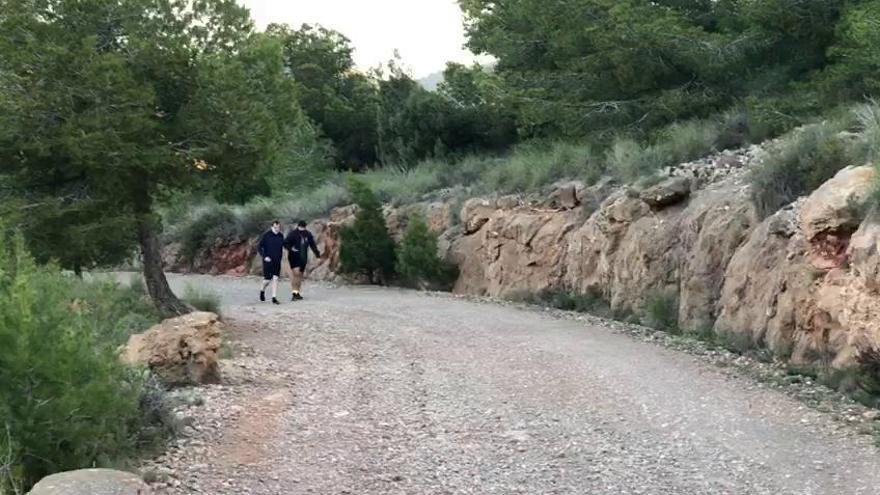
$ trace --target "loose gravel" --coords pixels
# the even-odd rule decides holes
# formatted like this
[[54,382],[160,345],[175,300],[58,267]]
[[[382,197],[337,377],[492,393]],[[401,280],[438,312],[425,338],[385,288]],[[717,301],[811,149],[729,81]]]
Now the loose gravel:
[[162,456],[145,464],[143,473],[159,494],[530,494],[876,494],[880,485],[880,457],[869,435],[859,434],[874,417],[854,405],[832,406],[831,414],[803,401],[776,384],[744,375],[739,358],[699,351],[682,352],[644,340],[659,340],[653,332],[585,317],[399,290],[309,285],[306,301],[273,306],[256,302],[256,279],[188,276],[172,278],[175,287],[191,284],[220,293],[229,327],[230,356],[223,361],[223,385],[177,391],[182,434]]

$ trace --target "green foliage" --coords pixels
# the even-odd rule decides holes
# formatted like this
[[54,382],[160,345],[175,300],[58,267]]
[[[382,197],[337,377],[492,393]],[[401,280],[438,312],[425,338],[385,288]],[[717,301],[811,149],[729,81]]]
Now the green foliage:
[[214,205],[206,207],[201,214],[195,214],[193,222],[186,224],[185,228],[180,232],[181,249],[180,253],[184,260],[192,261],[201,249],[207,247],[214,241],[218,239],[235,239],[237,232],[233,231],[234,226],[230,221],[233,217],[233,211],[227,206]]
[[334,163],[334,150],[332,144],[320,135],[320,129],[309,121],[305,121],[295,127],[286,145],[288,149],[284,153],[285,158],[269,173],[268,184],[273,195],[282,195],[292,193],[304,193],[321,186],[323,182],[330,177]]
[[[519,127],[523,136],[581,136],[657,129],[676,121],[709,115],[745,99],[786,100],[786,105],[772,104],[778,108],[809,99],[796,92],[815,89],[824,72],[832,72],[838,85],[855,88],[848,96],[868,94],[877,71],[876,24],[878,1],[770,0],[763,2],[709,1],[579,0],[551,4],[538,0],[499,3],[491,0],[460,0],[467,19],[468,44],[474,52],[491,54],[498,60],[496,71],[506,88],[509,100],[515,102]],[[826,92],[833,95],[834,88],[829,82]]]
[[839,135],[841,128],[834,123],[813,124],[797,130],[772,145],[764,157],[760,166],[753,169],[750,174],[753,201],[762,217],[768,216],[800,196],[810,193],[845,166],[850,164],[851,156],[847,147]]
[[297,30],[287,26],[274,24],[267,27],[267,33],[279,39],[284,48],[284,64],[298,86],[298,101],[310,119],[314,121],[333,144],[332,149],[328,150],[337,168],[345,170],[361,170],[379,161],[376,153],[377,141],[376,116],[378,111],[375,85],[367,77],[353,69],[352,48],[348,39],[340,33],[323,27],[304,24]]
[[[282,47],[276,38],[256,33],[246,10],[231,0],[125,0],[114,2],[59,0],[35,2],[0,0],[0,31],[10,35],[0,37],[0,160],[25,204],[49,204],[39,212],[55,229],[53,243],[36,236],[30,244],[39,259],[56,258],[73,268],[111,262],[130,252],[137,240],[150,254],[143,259],[155,264],[159,260],[154,213],[154,199],[169,192],[201,190],[222,200],[239,202],[254,195],[269,193],[268,175],[288,161],[297,127],[306,122],[298,103],[295,84],[285,71]],[[171,313],[181,308],[161,275],[161,267],[152,266],[144,272],[158,278],[150,286],[157,303]],[[60,252],[57,239],[71,239]],[[28,241],[34,226],[28,225]]]
[[673,165],[704,157],[715,151],[721,135],[721,126],[713,120],[690,120],[688,121],[674,123],[660,131],[656,146],[659,150],[663,165]]
[[342,273],[362,275],[372,284],[386,282],[394,273],[396,258],[394,242],[389,233],[384,218],[380,201],[370,188],[364,182],[352,177],[349,181],[349,189],[358,209],[354,222],[351,226],[344,227],[341,232],[340,259],[340,269]]
[[657,290],[652,292],[648,295],[642,308],[642,323],[646,326],[672,334],[680,334],[681,330],[678,325],[679,313],[679,299],[677,291],[671,290]]
[[221,303],[220,296],[215,292],[205,289],[196,287],[188,284],[185,289],[183,300],[188,304],[200,311],[205,311],[221,315]]
[[485,161],[484,166],[488,169],[482,179],[486,190],[503,193],[535,191],[563,178],[582,179],[589,183],[597,182],[602,172],[602,164],[593,154],[590,146],[580,146],[564,143],[554,143],[548,144],[537,143],[529,145],[520,145],[511,155],[501,162]]
[[122,337],[124,315],[143,307],[140,297],[107,283],[90,284],[65,276],[55,267],[38,267],[26,252],[20,238],[10,238],[4,235],[0,256],[0,432],[0,446],[14,467],[10,478],[8,470],[1,491],[10,490],[9,482],[16,481],[28,487],[43,476],[58,471],[111,464],[134,453],[143,423],[140,408],[143,380],[140,374],[127,369],[119,362],[116,348]]
[[427,223],[423,217],[417,215],[407,220],[409,221],[397,254],[397,274],[409,285],[425,289],[427,288],[450,289],[459,275],[456,267],[447,263],[438,256],[438,236],[429,230]]
[[385,166],[408,167],[425,158],[443,158],[447,155],[504,150],[517,139],[512,116],[506,109],[495,102],[489,101],[480,92],[483,85],[477,82],[485,77],[478,73],[479,69],[466,69],[460,66],[450,65],[447,70],[451,78],[449,83],[441,87],[441,92],[430,92],[423,88],[399,67],[394,61],[388,65],[389,73],[387,77],[380,73],[378,83],[379,112],[378,117],[379,158]]
[[836,27],[836,42],[829,51],[831,65],[827,67],[822,75],[826,97],[835,102],[858,100],[866,95],[877,94],[880,87],[880,32],[877,28],[877,21],[880,17],[880,0],[864,0],[853,2],[847,2],[840,21]]
[[644,146],[629,138],[618,138],[606,153],[606,161],[609,171],[620,180],[630,183],[637,181],[639,178],[651,175],[657,172],[664,163],[659,149],[654,146]]

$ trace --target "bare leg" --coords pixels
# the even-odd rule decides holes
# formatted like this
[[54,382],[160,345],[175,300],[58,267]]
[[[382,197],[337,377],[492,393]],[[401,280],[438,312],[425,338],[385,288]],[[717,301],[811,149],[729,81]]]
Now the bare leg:
[[[272,296],[273,298],[277,298],[277,292],[279,277],[274,275],[271,281],[272,289]],[[268,284],[268,280],[266,283]]]
[[265,292],[265,291],[271,282],[271,280],[264,280],[262,284],[261,291],[261,292]]
[[298,267],[294,267],[290,270],[292,271],[291,278],[291,283],[292,291],[295,295],[300,293],[303,280],[304,276],[303,271]]

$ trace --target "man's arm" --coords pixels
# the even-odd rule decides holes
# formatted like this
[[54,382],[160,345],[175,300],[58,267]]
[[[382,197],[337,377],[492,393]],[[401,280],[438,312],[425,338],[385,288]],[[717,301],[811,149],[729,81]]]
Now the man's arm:
[[317,247],[314,237],[311,233],[310,234],[309,232],[308,237],[309,246],[317,258],[318,258],[322,257]]
[[266,248],[265,244],[266,238],[266,234],[264,233],[261,237],[258,246],[258,253],[260,254],[261,258],[265,258],[266,256]]
[[284,240],[283,244],[286,249],[290,252],[299,252],[296,248],[296,242],[294,238],[295,231],[290,231]]

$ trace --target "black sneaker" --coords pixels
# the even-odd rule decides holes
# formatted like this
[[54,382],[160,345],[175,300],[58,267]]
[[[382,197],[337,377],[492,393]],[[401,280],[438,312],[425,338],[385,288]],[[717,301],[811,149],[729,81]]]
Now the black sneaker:
[[291,301],[296,301],[297,299],[297,295],[296,293],[292,293],[291,296]]
[[276,299],[278,298],[273,297],[272,299],[272,303],[278,305],[281,303]]
[[302,300],[304,299],[302,295],[299,293],[294,293],[292,297],[294,301],[295,300]]
[[264,291],[260,291],[260,293],[259,298],[261,302],[265,302],[266,300],[265,293]]

